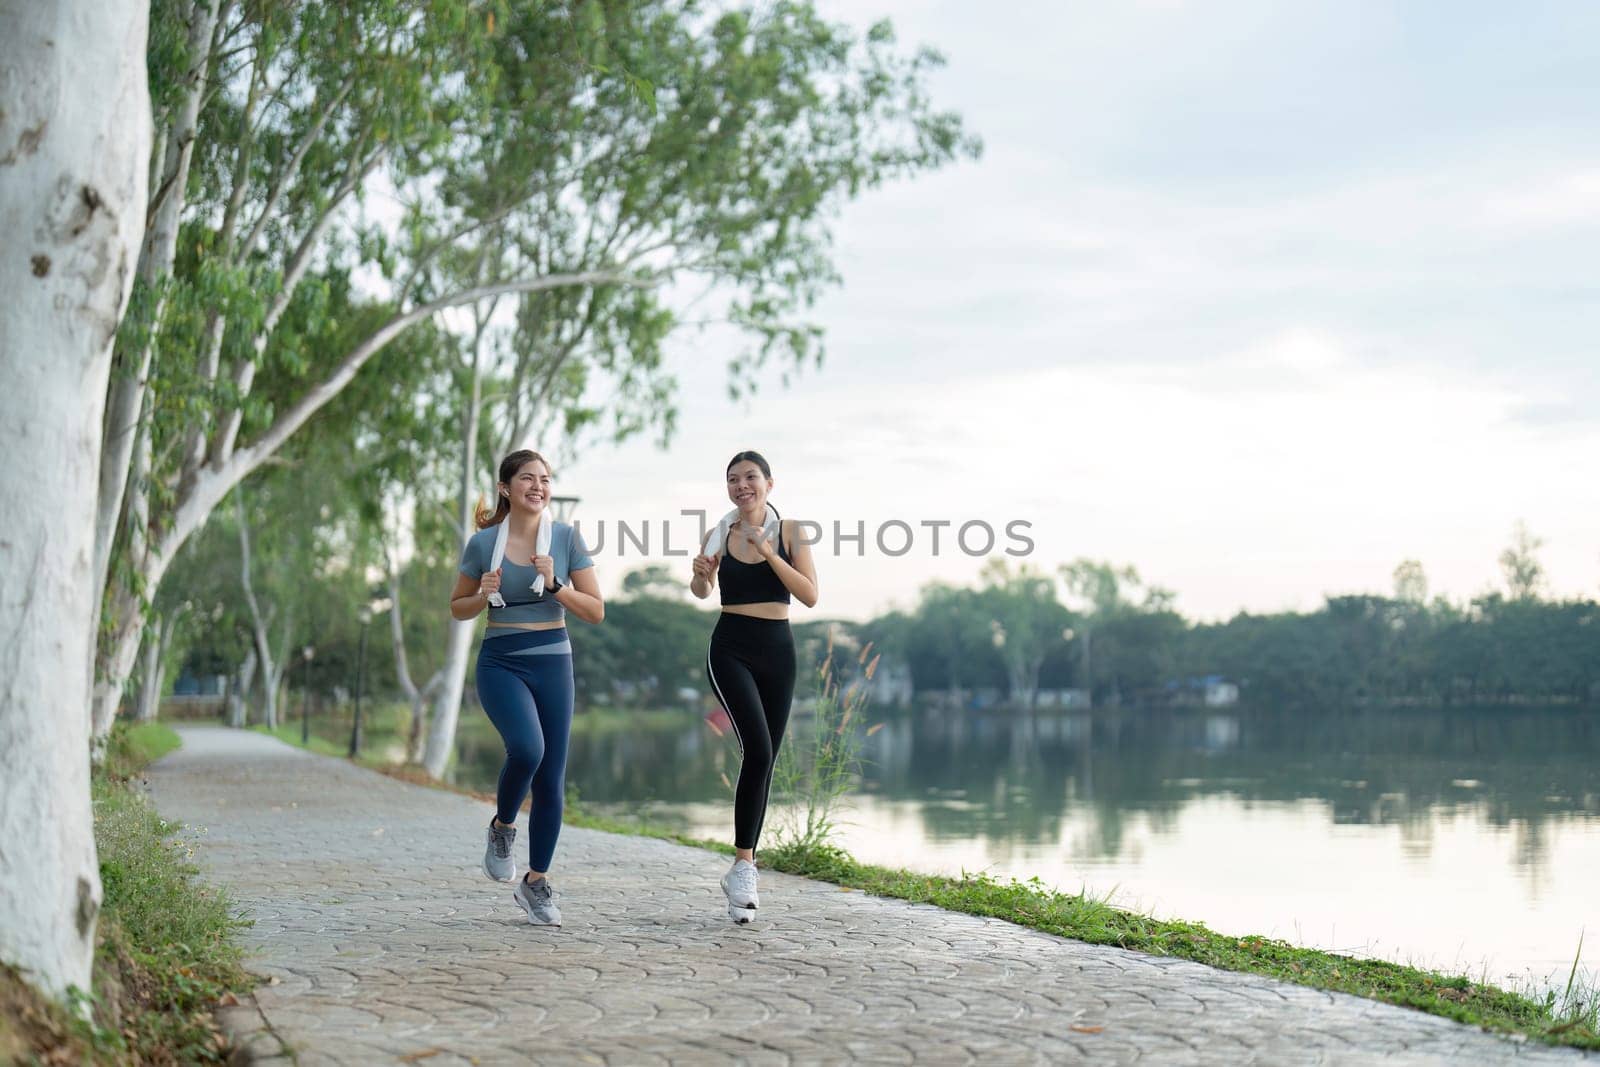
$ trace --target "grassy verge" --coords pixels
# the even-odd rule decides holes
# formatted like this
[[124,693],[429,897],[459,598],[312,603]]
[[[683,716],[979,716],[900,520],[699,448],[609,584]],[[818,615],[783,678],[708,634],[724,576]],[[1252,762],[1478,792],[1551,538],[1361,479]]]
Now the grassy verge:
[[[1600,990],[1570,981],[1565,992],[1525,993],[1509,991],[1472,980],[1384,961],[1335,954],[1264,937],[1224,935],[1197,923],[1158,919],[1116,908],[1093,896],[1055,891],[1037,881],[999,881],[986,875],[938,876],[862,864],[835,847],[765,849],[761,855],[761,866],[887,897],[935,905],[952,911],[995,918],[1075,940],[1190,960],[1225,970],[1261,975],[1314,988],[1342,992],[1406,1007],[1507,1034],[1520,1034],[1553,1044],[1600,1049]],[[568,825],[667,840],[731,855],[732,847],[644,824],[589,814],[569,796],[565,819]],[[375,767],[405,781],[491,800],[492,796],[434,781],[418,767]]]
[[71,1014],[37,996],[10,971],[0,971],[0,1062],[55,1064],[188,1064],[226,1061],[229,1049],[210,1012],[253,984],[240,963],[241,951],[233,937],[240,923],[224,895],[197,882],[186,848],[172,838],[177,825],[161,820],[133,783],[143,766],[178,746],[177,735],[162,725],[146,725],[114,732],[106,761],[91,780],[96,839],[104,901],[99,917],[93,994],[86,995],[87,1018]]
[[839,849],[825,847],[806,850],[767,850],[761,865],[882,896],[932,904],[953,911],[998,918],[1067,938],[1189,960],[1226,970],[1256,974],[1321,989],[1343,992],[1419,1010],[1498,1032],[1522,1034],[1552,1043],[1600,1049],[1595,991],[1568,986],[1565,996],[1552,993],[1538,999],[1473,981],[1384,961],[1338,955],[1257,936],[1237,937],[1218,933],[1198,923],[1159,920],[1113,907],[1091,896],[1054,891],[1037,882],[999,881],[984,875],[953,877],[928,875],[861,864]]

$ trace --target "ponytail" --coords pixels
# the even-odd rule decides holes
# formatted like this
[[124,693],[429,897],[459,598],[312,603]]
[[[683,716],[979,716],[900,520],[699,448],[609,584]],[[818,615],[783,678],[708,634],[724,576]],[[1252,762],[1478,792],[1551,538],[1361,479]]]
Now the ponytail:
[[481,530],[501,522],[510,511],[509,499],[504,496],[500,496],[497,491],[497,506],[491,510],[486,504],[481,493],[474,507],[474,518],[477,529]]

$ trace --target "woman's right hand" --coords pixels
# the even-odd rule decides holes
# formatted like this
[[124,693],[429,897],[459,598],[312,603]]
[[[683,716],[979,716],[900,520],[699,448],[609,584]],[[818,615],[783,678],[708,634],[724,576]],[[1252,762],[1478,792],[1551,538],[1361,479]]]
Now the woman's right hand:
[[500,589],[501,571],[497,570],[483,573],[480,580],[478,594],[486,599],[491,594],[496,592]]
[[720,560],[720,553],[714,556],[700,555],[695,557],[692,564],[694,577],[708,582],[715,571]]

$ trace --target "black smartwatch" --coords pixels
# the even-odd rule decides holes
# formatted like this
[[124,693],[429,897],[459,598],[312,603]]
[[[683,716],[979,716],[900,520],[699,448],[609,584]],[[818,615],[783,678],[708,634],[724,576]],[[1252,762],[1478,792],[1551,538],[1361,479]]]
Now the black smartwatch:
[[560,581],[552,576],[551,582],[547,583],[546,592],[549,597],[554,598],[557,593],[565,587]]

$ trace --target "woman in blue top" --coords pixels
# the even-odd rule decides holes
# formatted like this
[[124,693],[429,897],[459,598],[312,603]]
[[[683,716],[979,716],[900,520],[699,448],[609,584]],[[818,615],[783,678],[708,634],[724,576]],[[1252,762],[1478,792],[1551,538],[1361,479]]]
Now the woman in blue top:
[[[509,882],[515,877],[514,824],[524,798],[532,791],[529,825],[529,869],[513,895],[533,925],[561,925],[547,876],[562,822],[565,771],[574,695],[571,647],[564,621],[567,611],[592,624],[603,620],[604,607],[591,558],[573,526],[555,521],[549,510],[551,476],[548,464],[537,452],[522,450],[507,455],[500,465],[496,509],[478,508],[475,518],[480,531],[467,540],[451,602],[452,617],[470,620],[489,607],[489,618],[476,665],[476,685],[481,704],[504,741],[507,756],[499,777],[496,814],[489,825],[483,870],[492,879]],[[494,548],[501,523],[506,526],[503,560],[494,567]],[[549,523],[548,553],[538,552],[543,523]],[[491,605],[490,597],[498,592],[504,607]]]

